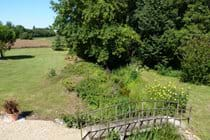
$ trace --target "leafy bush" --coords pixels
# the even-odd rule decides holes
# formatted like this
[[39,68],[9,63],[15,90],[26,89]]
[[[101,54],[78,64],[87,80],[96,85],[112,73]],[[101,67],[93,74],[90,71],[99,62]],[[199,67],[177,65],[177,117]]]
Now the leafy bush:
[[27,39],[32,40],[33,38],[33,37],[32,33],[24,32],[20,34],[19,37],[21,39]]
[[185,109],[187,105],[188,99],[188,93],[183,90],[184,89],[179,89],[175,86],[171,86],[173,85],[170,83],[168,85],[164,86],[162,86],[159,84],[151,86],[149,86],[146,90],[147,95],[149,99],[153,100],[170,101],[174,102],[178,102],[179,104],[180,109]]
[[70,92],[74,90],[76,86],[76,85],[71,78],[67,78],[63,80],[62,83],[66,89]]
[[28,29],[26,30],[30,30],[28,31],[33,32],[33,37],[50,37],[55,36],[55,32],[51,29],[49,28],[37,28],[34,26],[32,30]]
[[51,68],[48,74],[48,78],[49,76],[50,78],[56,76],[57,75],[56,70],[52,68],[52,70]]
[[85,101],[91,106],[97,108],[102,106],[106,106],[110,104],[116,103],[122,100],[122,98],[129,98],[130,91],[127,86],[123,79],[121,81],[120,76],[116,75],[111,75],[99,67],[90,63],[80,62],[81,63],[77,63],[72,66],[68,68],[68,73],[74,73],[78,75],[86,77],[76,85],[75,89],[79,97]]
[[121,81],[118,83],[119,87],[119,93],[124,96],[127,96],[128,97],[130,93],[130,91],[125,84]]
[[66,123],[67,127],[74,128],[81,128],[81,126],[85,125],[86,122],[91,123],[89,122],[94,120],[89,116],[87,115],[77,115],[79,116],[75,115],[64,115],[63,117],[63,121]]
[[52,49],[57,51],[61,51],[65,49],[65,43],[63,39],[62,40],[61,36],[57,35],[55,40],[54,40],[52,45]]
[[155,66],[155,68],[159,74],[167,76],[175,77],[179,77],[181,75],[181,71],[175,70],[172,69],[172,67],[168,67],[168,68],[165,66],[161,64],[159,64]]
[[[130,18],[131,22],[131,25],[141,36],[144,47],[140,47],[140,54],[139,56],[142,60],[144,64],[148,66],[153,68],[156,64],[164,62],[170,63],[172,61],[176,60],[176,57],[175,52],[177,47],[179,47],[176,43],[180,41],[178,37],[174,35],[174,34],[176,30],[176,26],[181,26],[180,20],[176,20],[182,18],[182,14],[177,13],[179,12],[177,11],[182,10],[183,14],[187,8],[184,8],[186,3],[180,2],[169,2],[169,0],[142,0],[140,1],[136,0],[136,8],[134,12],[133,18]],[[182,5],[184,9],[179,9]]]
[[101,102],[104,102],[105,99],[103,98],[107,97],[108,99],[108,90],[103,87],[103,80],[102,82],[100,78],[88,78],[80,82],[80,84],[76,87],[76,91],[77,91],[79,97],[86,101],[91,105],[94,106],[99,107]]
[[112,74],[113,81],[119,81],[117,82],[121,81],[126,84],[127,84],[134,81],[138,79],[139,77],[138,72],[139,74],[139,69],[141,68],[141,64],[140,66],[137,64],[131,64],[125,67],[121,67],[121,68],[114,71],[113,72],[113,76]]
[[197,84],[209,84],[210,82],[210,78],[209,73],[210,75],[210,69],[209,65],[210,61],[210,41],[208,36],[202,36],[201,34],[201,37],[195,37],[191,40],[187,42],[185,47],[183,49],[182,71],[181,80],[185,82],[191,82]]

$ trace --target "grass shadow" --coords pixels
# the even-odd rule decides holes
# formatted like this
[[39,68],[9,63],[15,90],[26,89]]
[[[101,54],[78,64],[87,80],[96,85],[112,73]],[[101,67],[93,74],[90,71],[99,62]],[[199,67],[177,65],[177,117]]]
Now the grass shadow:
[[31,59],[35,57],[36,56],[28,55],[18,55],[14,56],[6,56],[2,59],[5,60],[18,60],[27,59]]

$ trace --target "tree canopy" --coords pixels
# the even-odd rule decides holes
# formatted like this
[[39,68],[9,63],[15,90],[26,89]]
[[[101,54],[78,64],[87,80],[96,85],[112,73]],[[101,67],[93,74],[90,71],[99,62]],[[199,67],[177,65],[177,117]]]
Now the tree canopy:
[[127,63],[133,57],[137,57],[146,65],[153,67],[159,64],[169,67],[170,66],[176,69],[180,69],[181,66],[182,56],[180,49],[195,36],[210,34],[210,9],[209,0],[190,0],[186,1],[176,0],[60,0],[57,3],[52,1],[52,7],[57,14],[55,21],[54,26],[58,33],[65,37],[69,47],[75,51],[80,56],[86,59],[98,63],[102,65],[111,67]]
[[56,11],[57,15],[54,25],[55,28],[59,33],[65,37],[71,48],[75,50],[78,55],[89,60],[91,60],[100,64],[107,67],[114,67],[119,64],[128,62],[130,60],[131,56],[137,54],[138,48],[141,44],[140,37],[131,27],[126,24],[127,20],[128,5],[128,1],[122,0],[117,1],[113,0],[106,1],[104,0],[96,0],[98,1],[90,0],[76,0],[78,1],[70,0],[61,0],[57,3],[52,2],[53,9]]
[[3,58],[4,56],[4,52],[9,49],[10,49],[13,44],[14,43],[16,38],[15,33],[12,29],[7,26],[1,25],[0,26],[0,58]]

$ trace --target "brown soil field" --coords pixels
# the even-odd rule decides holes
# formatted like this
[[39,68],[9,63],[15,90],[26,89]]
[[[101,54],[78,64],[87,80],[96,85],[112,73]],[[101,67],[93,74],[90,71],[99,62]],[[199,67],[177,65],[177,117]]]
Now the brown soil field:
[[16,41],[12,47],[13,48],[36,48],[47,47],[51,47],[51,42],[48,40],[41,39],[31,40],[21,40],[20,39],[16,40]]

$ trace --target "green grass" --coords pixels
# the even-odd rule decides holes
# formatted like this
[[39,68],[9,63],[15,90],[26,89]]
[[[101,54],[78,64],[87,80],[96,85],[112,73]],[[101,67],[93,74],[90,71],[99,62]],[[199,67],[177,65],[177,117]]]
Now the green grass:
[[[13,56],[13,59],[4,60],[0,60],[0,104],[2,104],[4,100],[12,98],[16,99],[20,103],[21,110],[26,111],[34,111],[35,115],[39,118],[54,118],[59,116],[63,113],[71,113],[70,107],[71,97],[65,93],[62,86],[60,81],[51,79],[48,78],[48,73],[51,68],[55,69],[58,74],[66,64],[64,59],[67,52],[56,52],[49,48],[37,48],[35,49],[16,49],[6,52],[6,56],[11,57]],[[32,58],[26,58],[30,56]]]
[[[24,111],[34,111],[36,115],[42,118],[53,118],[58,117],[62,114],[71,113],[75,112],[76,104],[80,101],[78,98],[66,93],[62,84],[62,79],[67,78],[73,79],[77,86],[81,85],[81,82],[85,80],[95,78],[101,80],[98,84],[102,83],[99,87],[101,88],[104,94],[109,95],[109,93],[114,94],[121,91],[115,82],[113,85],[113,81],[121,79],[130,91],[130,98],[142,100],[146,94],[145,89],[148,85],[160,83],[160,84],[164,85],[172,82],[175,86],[189,90],[189,105],[193,107],[192,118],[189,126],[193,132],[203,140],[210,140],[210,86],[195,85],[187,83],[180,82],[178,77],[163,76],[152,70],[139,69],[135,80],[132,80],[133,75],[132,71],[137,69],[136,65],[127,66],[114,71],[115,72],[107,72],[98,66],[94,64],[82,61],[68,66],[61,72],[66,64],[64,58],[67,52],[55,52],[48,48],[37,48],[35,49],[18,49],[9,51],[5,54],[8,56],[22,56],[22,59],[14,59],[2,60],[0,62],[0,104],[2,104],[5,99],[13,98],[17,99],[20,104],[21,109]],[[48,78],[48,73],[52,67],[55,69],[58,76],[52,78]],[[89,90],[95,91],[96,86],[91,86]],[[32,56],[24,59],[24,55],[28,55],[27,57]]]
[[156,82],[154,83],[166,84],[170,81],[175,85],[178,87],[183,88],[190,91],[189,92],[190,96],[189,97],[189,106],[192,106],[192,119],[189,126],[195,134],[199,136],[202,140],[209,140],[210,138],[210,86],[195,85],[191,84],[185,83],[180,82],[178,78],[169,77],[165,76],[162,76],[158,74],[154,71],[150,70],[151,71],[144,71],[141,73],[142,77],[142,81],[143,80],[145,85],[146,85]]
[[183,140],[182,135],[181,137],[178,131],[178,129],[173,126],[169,125],[163,125],[161,129],[156,128],[152,128],[150,131],[142,133],[138,133],[130,136],[129,138],[128,136],[128,140]]
[[[100,87],[102,86],[111,88],[116,90],[116,87],[112,86],[108,86],[110,82],[107,82],[114,79],[119,78],[123,81],[131,92],[129,97],[132,99],[137,99],[142,100],[148,95],[145,91],[146,87],[157,84],[166,85],[170,82],[175,86],[181,89],[182,88],[188,92],[189,92],[189,101],[188,106],[192,106],[193,109],[192,114],[192,119],[189,126],[194,134],[198,135],[202,140],[209,140],[210,138],[210,101],[210,86],[195,85],[187,83],[180,82],[179,77],[173,77],[165,76],[158,74],[158,72],[151,70],[139,69],[137,75],[137,79],[130,81],[131,77],[131,71],[137,70],[137,66],[132,65],[118,69],[111,73],[106,72],[96,65],[86,62],[81,62],[76,64],[70,65],[65,71],[64,75],[68,75],[72,77],[77,76],[81,79],[85,79],[91,77],[91,78],[96,77],[94,78],[105,77],[107,74],[108,81],[93,87],[89,86],[90,89],[87,89],[87,91],[92,90],[91,93],[97,92],[98,91],[93,89],[96,87]],[[108,95],[109,91],[110,90],[106,90],[106,95]],[[111,102],[110,99],[107,103]]]

